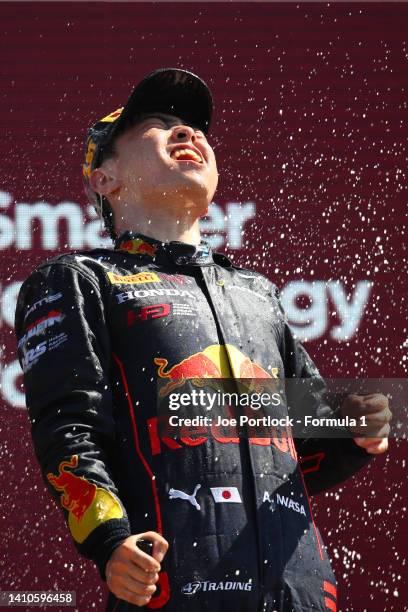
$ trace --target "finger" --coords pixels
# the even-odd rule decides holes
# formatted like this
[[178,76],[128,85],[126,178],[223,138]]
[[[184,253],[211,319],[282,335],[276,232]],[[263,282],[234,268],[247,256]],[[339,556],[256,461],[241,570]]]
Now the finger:
[[147,585],[150,584],[155,584],[159,579],[159,574],[154,572],[148,572],[133,563],[132,563],[127,566],[125,573],[132,577],[132,579],[140,582]]
[[124,557],[121,560],[117,559],[112,562],[108,562],[106,570],[106,575],[108,586],[114,585],[121,582],[121,577],[125,575],[131,576],[133,580],[141,582],[144,584],[154,584],[159,580],[159,576],[157,572],[148,572],[134,563],[132,559]]
[[381,442],[383,438],[370,437],[370,438],[363,437],[359,437],[354,439],[355,443],[361,447],[365,449],[366,449],[371,446],[377,445]]
[[158,561],[161,562],[163,559],[168,549],[168,543],[165,541],[157,541],[154,543],[153,554],[154,558]]
[[135,567],[139,567],[147,573],[151,573],[155,574],[160,572],[161,568],[160,564],[153,557],[138,549],[136,549],[133,553],[130,560],[134,565]]
[[[160,563],[153,556],[146,553],[139,548],[138,547],[135,540],[135,545],[131,552],[130,558],[133,564],[141,568],[146,572],[152,573],[156,573],[160,572],[161,568]],[[142,534],[139,539],[151,539],[146,537],[146,534]]]
[[376,392],[372,393],[368,393],[350,394],[349,397],[353,397],[366,399],[370,399],[379,397],[388,398],[384,394]]
[[354,438],[354,442],[359,446],[365,449],[369,446],[374,444],[375,443],[375,439],[371,438],[358,437]]
[[153,551],[152,556],[160,563],[163,559],[168,549],[169,545],[167,541],[164,537],[159,534],[155,532],[146,532],[143,537],[152,541],[153,541]]
[[383,427],[384,428],[379,431],[376,436],[364,437],[358,437],[354,438],[355,443],[363,448],[367,450],[370,446],[374,446],[380,444],[384,440],[388,440],[388,435],[390,428],[388,424]]
[[383,421],[387,423],[391,422],[393,415],[390,409],[387,407],[382,411],[378,413],[377,413]]
[[121,590],[114,593],[118,598],[141,607],[149,603],[151,596],[142,596],[136,595],[129,590],[125,586]]
[[376,428],[371,428],[370,434],[372,433],[373,435],[369,435],[371,436],[366,439],[375,438],[380,439],[384,438],[388,438],[390,431],[390,427],[389,423],[384,423],[386,424],[380,425]]
[[389,423],[392,419],[392,412],[388,409],[390,408],[386,408],[381,411],[375,413],[367,414],[365,420],[368,426],[369,425],[379,423]]
[[382,439],[379,443],[366,447],[366,451],[371,454],[381,454],[387,451],[389,446],[388,438],[384,438],[386,439]]
[[389,406],[388,398],[381,394],[371,394],[366,396],[358,395],[349,395],[346,401],[346,408],[356,415],[365,415],[374,414],[381,411]]
[[364,437],[374,437],[378,438],[381,437],[385,437],[389,436],[390,426],[389,422],[383,419],[367,419],[365,426],[361,426],[359,430]]
[[[389,423],[379,422],[368,422],[365,427],[361,427],[353,428],[353,433],[361,435],[356,437],[359,439],[366,440],[380,439],[389,437],[390,431],[390,427]],[[364,437],[360,436],[364,433]]]
[[122,575],[121,586],[124,587],[130,591],[135,594],[143,597],[147,596],[151,597],[155,592],[157,587],[153,584],[145,584],[135,579],[129,574]]

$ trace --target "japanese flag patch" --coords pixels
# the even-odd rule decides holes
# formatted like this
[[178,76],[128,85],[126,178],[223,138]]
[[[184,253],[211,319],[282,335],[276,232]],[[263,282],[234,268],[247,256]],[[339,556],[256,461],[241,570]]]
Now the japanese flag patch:
[[216,503],[242,503],[242,501],[238,489],[235,487],[212,487],[210,489],[214,499]]

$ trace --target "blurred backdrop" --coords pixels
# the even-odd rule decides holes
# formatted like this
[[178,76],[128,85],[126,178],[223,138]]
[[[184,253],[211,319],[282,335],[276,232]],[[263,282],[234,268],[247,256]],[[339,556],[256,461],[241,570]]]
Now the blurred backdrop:
[[[237,264],[262,271],[280,287],[290,322],[326,377],[407,377],[408,363],[407,288],[407,133],[408,4],[404,3],[237,3],[2,2],[0,42],[1,158],[0,195],[0,358],[2,535],[0,590],[76,590],[78,611],[101,610],[107,593],[91,563],[77,556],[58,509],[45,490],[32,452],[20,370],[16,357],[13,323],[16,296],[22,281],[37,264],[58,252],[111,245],[81,189],[81,168],[85,130],[91,123],[123,105],[134,85],[148,72],[162,66],[178,66],[194,71],[210,84],[215,98],[215,117],[209,141],[215,146],[221,183],[202,227],[215,249],[228,253]],[[342,486],[314,499],[315,511],[339,582],[340,610],[358,612],[407,611],[407,498],[404,483],[407,442],[393,440],[388,456],[376,458],[368,469]]]

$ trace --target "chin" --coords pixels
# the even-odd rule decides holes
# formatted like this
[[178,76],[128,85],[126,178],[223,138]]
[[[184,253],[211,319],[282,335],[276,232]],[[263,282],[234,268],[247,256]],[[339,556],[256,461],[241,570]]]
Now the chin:
[[182,181],[173,191],[175,198],[175,200],[189,202],[193,208],[197,204],[206,202],[206,207],[211,200],[214,192],[203,178],[205,177],[194,177],[196,178],[186,181]]

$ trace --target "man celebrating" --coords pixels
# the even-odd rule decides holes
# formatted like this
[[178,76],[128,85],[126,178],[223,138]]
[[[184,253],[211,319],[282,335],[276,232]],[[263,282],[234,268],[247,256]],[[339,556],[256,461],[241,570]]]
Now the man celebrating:
[[[182,69],[160,69],[144,78],[134,90],[124,108],[110,114],[89,129],[83,173],[88,194],[99,209],[115,242],[115,248],[63,255],[41,265],[22,286],[16,313],[16,331],[35,449],[46,485],[62,508],[77,550],[96,563],[111,592],[107,610],[124,611],[143,607],[171,612],[233,609],[237,612],[336,610],[336,583],[311,511],[308,494],[315,494],[351,476],[375,454],[386,451],[390,414],[384,396],[348,396],[339,409],[342,415],[362,415],[381,424],[379,437],[334,440],[227,437],[215,428],[198,437],[160,435],[157,414],[157,382],[163,380],[167,392],[188,379],[223,378],[311,378],[320,382],[318,371],[302,346],[295,341],[281,309],[275,286],[260,274],[239,268],[200,240],[199,218],[206,215],[218,182],[215,155],[207,139],[212,113],[212,96],[204,81]],[[137,544],[141,539],[153,543],[150,555]]]

